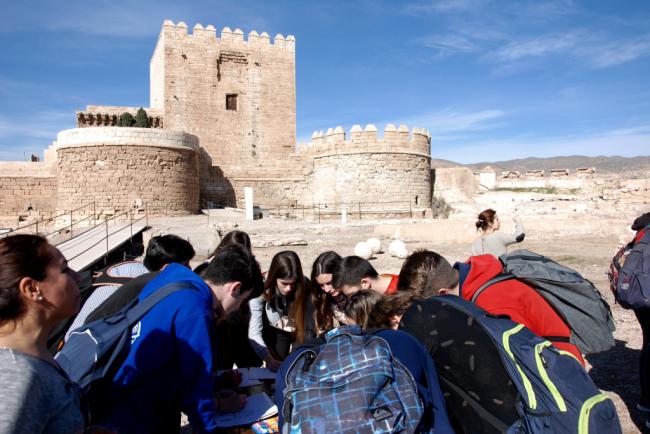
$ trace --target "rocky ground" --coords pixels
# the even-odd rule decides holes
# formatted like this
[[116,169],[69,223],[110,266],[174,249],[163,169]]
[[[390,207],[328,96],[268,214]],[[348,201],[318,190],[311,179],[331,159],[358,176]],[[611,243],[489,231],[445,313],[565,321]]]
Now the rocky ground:
[[[326,250],[334,250],[343,256],[353,254],[355,243],[379,235],[384,237],[383,246],[385,251],[390,241],[384,234],[394,234],[394,228],[401,227],[401,236],[410,251],[420,248],[436,250],[451,261],[466,260],[474,233],[468,230],[458,237],[449,237],[449,232],[458,227],[461,216],[446,220],[361,220],[349,221],[345,226],[334,220],[321,224],[267,217],[254,221],[244,221],[242,213],[232,210],[218,210],[209,217],[203,215],[178,218],[153,220],[151,234],[174,233],[189,239],[196,247],[198,264],[218,242],[218,231],[224,233],[235,228],[248,232],[252,240],[255,254],[263,269],[267,269],[274,254],[282,250],[295,250],[302,260],[305,274],[310,274],[311,264],[317,255]],[[589,356],[590,374],[597,385],[614,400],[625,433],[641,433],[645,417],[634,408],[639,395],[638,362],[641,344],[641,332],[633,312],[625,310],[614,304],[607,282],[606,269],[620,239],[628,236],[629,216],[603,221],[600,217],[586,213],[573,220],[549,213],[534,220],[528,219],[527,236],[521,247],[544,254],[578,270],[595,284],[611,303],[616,323],[616,347],[604,353]],[[379,272],[395,273],[399,271],[402,260],[390,257],[389,253],[383,253],[370,260]]]

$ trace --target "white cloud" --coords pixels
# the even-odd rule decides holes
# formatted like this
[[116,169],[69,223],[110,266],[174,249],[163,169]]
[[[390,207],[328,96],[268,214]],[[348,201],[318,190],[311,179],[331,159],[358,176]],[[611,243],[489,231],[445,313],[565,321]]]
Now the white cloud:
[[448,108],[443,110],[416,116],[407,120],[407,125],[429,129],[436,137],[450,133],[463,133],[493,129],[500,127],[502,123],[496,121],[504,118],[505,112],[501,110],[494,109],[471,112],[459,112]]
[[581,31],[570,31],[572,32],[545,35],[527,40],[517,41],[512,42],[500,48],[494,52],[488,54],[488,58],[494,59],[495,61],[506,62],[511,62],[532,57],[540,57],[560,53],[564,53],[574,48],[580,40]]
[[502,140],[490,139],[461,144],[436,145],[432,150],[432,157],[447,159],[461,163],[470,163],[482,161],[497,161],[531,157],[545,157],[575,155],[598,156],[598,155],[631,157],[641,155],[650,155],[650,125],[644,125],[638,127],[605,131],[588,135],[509,139]]
[[636,59],[650,55],[650,34],[646,34],[633,39],[616,41],[605,45],[588,50],[584,53],[591,58],[592,65],[597,68],[605,68],[636,60]]

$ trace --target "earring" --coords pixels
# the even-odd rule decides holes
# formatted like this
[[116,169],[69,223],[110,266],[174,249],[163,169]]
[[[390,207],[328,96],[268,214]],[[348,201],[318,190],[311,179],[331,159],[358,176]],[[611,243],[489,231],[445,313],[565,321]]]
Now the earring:
[[37,296],[37,301],[43,301],[44,299],[43,295],[39,293]]

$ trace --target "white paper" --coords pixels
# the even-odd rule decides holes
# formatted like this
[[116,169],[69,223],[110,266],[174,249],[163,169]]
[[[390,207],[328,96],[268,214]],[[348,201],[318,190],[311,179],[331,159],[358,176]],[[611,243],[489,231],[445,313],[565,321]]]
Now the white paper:
[[267,394],[262,392],[248,397],[246,405],[242,410],[233,413],[222,414],[216,417],[217,427],[224,428],[246,425],[251,425],[260,420],[276,415],[278,413],[277,406],[271,400]]
[[[261,380],[275,380],[275,373],[266,368],[241,368],[233,370],[242,374],[242,378],[241,382],[237,387],[243,388],[262,384]],[[219,371],[218,374],[221,375],[224,371]]]

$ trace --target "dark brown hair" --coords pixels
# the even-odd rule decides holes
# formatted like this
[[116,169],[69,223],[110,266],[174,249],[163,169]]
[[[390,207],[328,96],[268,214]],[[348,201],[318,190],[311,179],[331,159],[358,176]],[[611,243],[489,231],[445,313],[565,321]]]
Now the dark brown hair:
[[487,228],[493,224],[495,215],[496,215],[496,211],[492,209],[486,209],[479,214],[476,222],[475,223],[477,230],[485,231]]
[[216,256],[218,252],[228,247],[233,245],[237,245],[242,247],[246,249],[247,251],[252,252],[251,243],[249,235],[243,231],[236,230],[228,232],[224,235],[219,244],[215,249],[211,255],[212,256]]
[[48,249],[49,244],[45,238],[34,235],[13,235],[0,240],[0,325],[10,321],[14,321],[20,318],[25,312],[25,305],[19,292],[19,282],[27,276],[40,282],[46,278],[47,269],[54,258],[52,254]]
[[327,251],[320,254],[313,263],[311,275],[311,281],[312,289],[311,293],[314,310],[314,319],[318,332],[330,330],[334,327],[333,314],[333,305],[335,301],[330,295],[321,290],[320,286],[316,279],[321,274],[333,274],[337,268],[342,258],[335,251]]
[[352,319],[357,324],[366,329],[366,323],[371,312],[375,306],[383,297],[377,292],[372,290],[360,290],[349,297],[345,309],[346,316]]
[[435,252],[427,250],[417,250],[406,258],[399,273],[398,286],[399,291],[408,291],[413,293],[419,298],[427,298],[438,295],[439,290],[443,288],[454,288],[458,283],[459,278],[458,273],[445,258]]
[[305,341],[306,319],[306,306],[308,298],[309,288],[305,281],[300,260],[297,254],[293,251],[282,251],[273,256],[264,287],[264,297],[265,301],[270,303],[276,295],[277,279],[295,279],[295,289],[287,296],[288,314],[290,320],[293,320],[295,327],[295,336],[296,340],[300,345]]
[[398,292],[392,295],[383,298],[377,302],[371,311],[366,322],[366,326],[369,328],[392,328],[392,321],[395,316],[402,316],[413,303],[413,301],[417,298],[417,294],[411,291],[407,291],[403,292]]

